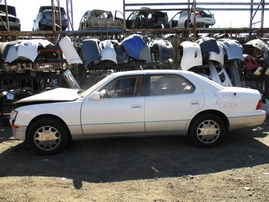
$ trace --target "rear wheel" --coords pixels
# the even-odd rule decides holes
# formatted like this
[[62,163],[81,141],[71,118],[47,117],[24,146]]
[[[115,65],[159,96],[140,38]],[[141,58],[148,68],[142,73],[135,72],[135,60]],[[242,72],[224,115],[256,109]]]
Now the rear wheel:
[[46,118],[41,118],[35,122],[31,125],[27,134],[27,140],[29,145],[32,150],[38,153],[43,154],[55,154],[60,152],[64,150],[68,142],[69,138],[69,133],[67,129],[60,121],[56,119]]
[[225,135],[226,131],[225,126],[223,122],[220,118],[215,115],[203,115],[198,117],[192,122],[192,123],[190,127],[188,137],[189,135],[190,139],[194,142],[194,144],[200,147],[204,147],[206,148],[213,147],[219,144],[223,139]]

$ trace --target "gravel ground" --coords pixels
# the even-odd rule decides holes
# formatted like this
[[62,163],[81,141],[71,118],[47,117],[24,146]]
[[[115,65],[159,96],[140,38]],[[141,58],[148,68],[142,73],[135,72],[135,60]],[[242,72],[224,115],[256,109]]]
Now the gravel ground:
[[10,129],[3,120],[0,129],[0,201],[21,201],[25,202],[36,201],[40,202],[49,201],[118,201],[164,202],[191,201],[269,201],[269,119],[268,116],[264,123],[258,127],[237,130],[228,133],[223,143],[216,148],[208,149],[197,148],[185,137],[126,138],[79,141],[75,142],[63,153],[50,156],[43,156],[33,153],[24,142],[13,139]]

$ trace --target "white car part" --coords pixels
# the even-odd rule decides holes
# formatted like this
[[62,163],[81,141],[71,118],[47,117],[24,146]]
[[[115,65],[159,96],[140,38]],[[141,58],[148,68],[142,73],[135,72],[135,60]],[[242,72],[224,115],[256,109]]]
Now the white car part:
[[[210,71],[209,78],[214,81],[222,85],[223,86],[229,87],[233,86],[231,81],[227,73],[223,67],[224,66],[220,65],[221,71],[218,72],[213,62],[212,61],[208,61],[208,63]],[[225,78],[224,80],[221,80],[220,75],[223,74]]]
[[202,65],[202,55],[200,45],[197,43],[195,42],[185,41],[180,44],[182,46],[183,50],[183,52],[181,60],[180,66],[182,70],[186,70],[186,71],[195,66],[199,66]]
[[112,40],[105,40],[100,42],[102,43],[100,44],[101,48],[101,61],[105,60],[109,60],[112,61],[117,64],[117,55],[113,45],[111,41]]
[[34,61],[38,55],[38,54],[37,50],[40,43],[44,48],[49,45],[53,45],[52,43],[47,40],[37,39],[32,39],[30,40],[18,40],[17,43],[10,47],[7,54],[6,60],[7,62],[11,62],[15,60],[20,57],[24,57],[30,59],[33,63]]
[[77,52],[74,47],[69,37],[67,36],[66,36],[59,42],[59,46],[60,46],[66,60],[68,64],[83,64],[83,63]]

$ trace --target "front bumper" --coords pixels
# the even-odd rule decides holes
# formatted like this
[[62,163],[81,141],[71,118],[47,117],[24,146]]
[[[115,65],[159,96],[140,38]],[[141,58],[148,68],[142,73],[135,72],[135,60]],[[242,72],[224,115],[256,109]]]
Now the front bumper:
[[9,122],[12,129],[12,134],[15,139],[26,140],[26,131],[27,127],[25,126],[14,126],[12,122],[14,120],[10,119]]

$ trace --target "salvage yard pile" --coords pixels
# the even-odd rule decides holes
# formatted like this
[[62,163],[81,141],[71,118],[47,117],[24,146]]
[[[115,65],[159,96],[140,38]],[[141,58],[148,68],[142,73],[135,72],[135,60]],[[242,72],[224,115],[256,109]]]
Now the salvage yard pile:
[[[165,35],[161,38],[150,37],[143,35],[134,34],[125,38],[121,41],[108,39],[102,40],[95,38],[84,39],[79,47],[73,47],[67,46],[61,48],[68,64],[76,64],[83,63],[84,71],[95,70],[112,69],[116,71],[121,69],[125,70],[141,68],[146,69],[150,69],[154,68],[161,69],[178,69],[193,71],[203,75],[225,86],[239,86],[245,87],[244,79],[256,79],[263,80],[269,76],[269,60],[268,56],[269,50],[267,40],[259,38],[252,39],[241,44],[237,39],[223,38],[202,37],[195,41],[184,41],[178,45],[175,44],[175,35]],[[4,63],[8,65],[14,66],[17,59],[21,64],[24,59],[27,64],[30,61],[38,63],[41,59],[45,60],[58,59],[59,63],[63,57],[59,52],[60,47],[46,40],[21,40],[0,43],[0,51]],[[180,58],[175,54],[180,51]],[[75,50],[78,52],[71,52],[70,48]],[[64,37],[60,42],[64,40],[69,37]],[[73,42],[69,39],[72,46]],[[176,50],[176,45],[179,50]]]

